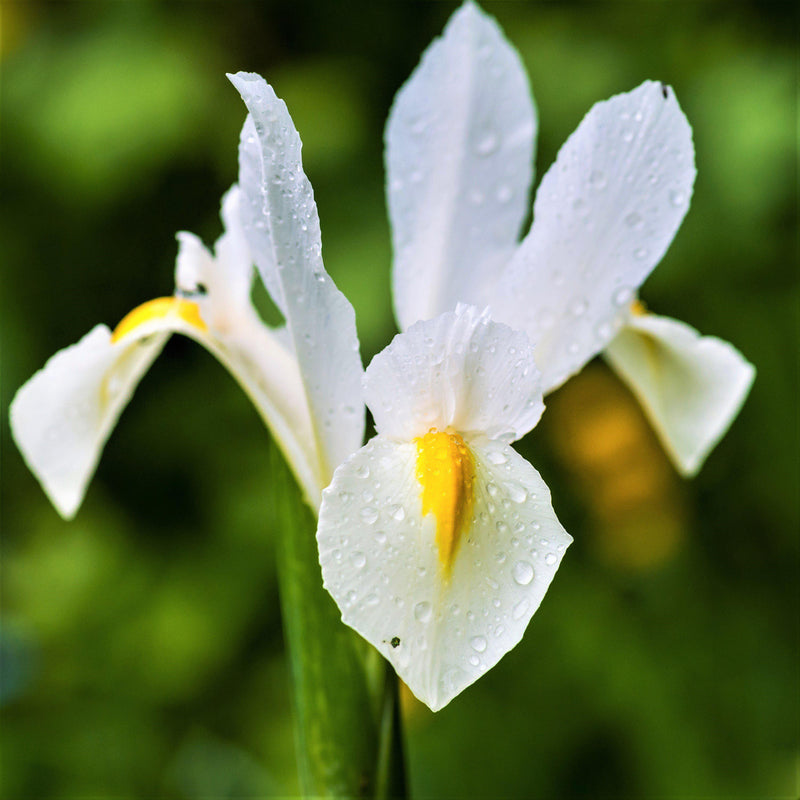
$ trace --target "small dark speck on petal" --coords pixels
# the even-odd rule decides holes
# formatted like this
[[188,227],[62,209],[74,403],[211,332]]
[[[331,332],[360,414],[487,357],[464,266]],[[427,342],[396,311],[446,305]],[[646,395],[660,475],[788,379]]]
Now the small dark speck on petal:
[[668,99],[668,87],[665,83],[661,83],[661,89],[664,99]]
[[397,648],[400,644],[400,640],[401,641],[399,637],[395,636],[390,641],[390,643],[393,648]]

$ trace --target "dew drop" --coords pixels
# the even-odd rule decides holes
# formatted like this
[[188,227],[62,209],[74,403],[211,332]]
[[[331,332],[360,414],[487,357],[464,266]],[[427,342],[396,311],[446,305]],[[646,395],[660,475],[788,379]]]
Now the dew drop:
[[670,201],[674,207],[680,207],[684,205],[686,201],[686,194],[681,191],[670,191]]
[[534,576],[534,570],[531,564],[526,561],[518,561],[513,568],[512,574],[515,582],[520,585],[523,586],[530,584]]
[[487,156],[495,152],[499,144],[499,137],[493,132],[489,131],[477,142],[476,151],[480,156]]
[[480,663],[480,658],[476,655],[471,655],[468,660],[469,662],[472,666],[477,667]]
[[605,188],[607,181],[605,173],[599,170],[595,170],[590,174],[589,181],[590,185],[594,187],[597,190],[601,190]]
[[366,523],[370,525],[375,523],[379,517],[379,513],[374,507],[368,506],[361,509],[360,514],[361,519]]
[[519,504],[524,503],[528,498],[528,493],[526,489],[519,484],[511,482],[513,483],[508,483],[506,487],[511,500]]
[[366,596],[364,602],[366,606],[376,606],[379,602],[379,598],[377,593],[372,592]]
[[632,301],[633,293],[631,289],[627,287],[623,287],[614,294],[613,301],[619,307],[625,306]]
[[382,530],[377,530],[374,534],[376,541],[381,544],[385,543],[387,539],[386,533]]
[[529,599],[524,598],[513,607],[512,612],[512,617],[514,620],[518,620],[522,618],[528,611],[530,607]]
[[496,197],[499,202],[504,204],[510,201],[513,195],[511,187],[506,184],[501,184],[496,191]]
[[364,553],[360,551],[355,551],[351,557],[351,561],[352,565],[358,569],[363,568],[366,564],[366,557]]
[[556,565],[557,560],[557,556],[553,553],[548,553],[545,557],[545,563],[550,566]]
[[634,211],[627,215],[624,219],[625,224],[629,227],[638,230],[642,228],[644,224],[644,219],[638,212]]
[[507,463],[507,458],[505,454],[500,451],[490,451],[487,455],[488,460],[493,464],[497,465],[501,465]]
[[491,482],[487,484],[487,491],[491,497],[496,497],[498,493],[498,488],[496,484]]
[[597,338],[603,341],[607,341],[611,336],[612,332],[612,328],[611,324],[606,321],[602,321],[595,326],[595,331]]
[[581,316],[587,311],[588,305],[586,301],[581,298],[576,298],[570,306],[570,311],[573,315],[577,317]]
[[645,258],[648,254],[648,250],[644,247],[635,249],[633,254],[635,258],[640,260]]
[[356,598],[356,593],[351,590],[346,593],[344,600],[347,605],[351,605],[355,602]]
[[482,636],[475,636],[470,639],[470,645],[476,652],[480,653],[484,652],[487,648],[488,643],[486,639]]
[[414,608],[414,617],[419,622],[426,623],[432,618],[432,607],[430,602],[423,601],[416,604]]
[[345,491],[341,491],[338,496],[339,499],[342,504],[348,504],[352,499],[352,494]]
[[356,470],[356,475],[360,478],[364,479],[370,476],[370,470],[367,465],[363,465]]
[[395,504],[390,506],[389,507],[388,512],[393,519],[397,521],[402,521],[405,517],[405,510],[402,505]]

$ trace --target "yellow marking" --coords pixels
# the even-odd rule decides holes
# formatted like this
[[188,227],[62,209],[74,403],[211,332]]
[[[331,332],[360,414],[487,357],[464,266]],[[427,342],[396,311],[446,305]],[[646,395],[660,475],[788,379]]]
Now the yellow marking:
[[473,501],[474,465],[472,454],[460,435],[454,433],[440,432],[433,428],[425,435],[416,439],[417,449],[416,476],[422,487],[422,516],[432,513],[436,516],[436,540],[440,562],[445,572],[449,574],[461,537],[470,523]]
[[633,300],[630,306],[631,313],[635,316],[645,316],[648,312],[646,304],[638,298]]
[[144,303],[127,314],[116,327],[111,336],[111,342],[115,343],[142,325],[152,320],[172,316],[176,316],[202,332],[206,331],[207,327],[200,314],[199,306],[194,302],[180,297],[162,297]]

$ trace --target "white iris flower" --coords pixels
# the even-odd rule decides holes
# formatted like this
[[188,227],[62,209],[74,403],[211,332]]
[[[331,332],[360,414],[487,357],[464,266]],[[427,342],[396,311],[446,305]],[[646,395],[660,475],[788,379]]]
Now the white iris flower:
[[638,396],[679,471],[693,475],[739,411],[754,378],[754,369],[729,343],[701,335],[682,322],[637,312],[636,291],[667,250],[689,206],[695,175],[691,129],[670,88],[652,81],[594,106],[562,148],[537,190],[530,232],[517,241],[528,209],[537,115],[521,60],[493,20],[469,0],[453,15],[442,36],[424,54],[421,63],[397,95],[386,128],[387,191],[395,257],[393,283],[395,313],[401,329],[465,302],[491,307],[493,317],[530,334],[546,395],[601,351]]
[[[325,272],[321,257],[320,226],[311,186],[302,169],[300,138],[283,103],[260,76],[242,73],[230,77],[250,110],[241,136],[239,185],[227,192],[221,210],[226,233],[217,241],[213,256],[192,233],[179,234],[175,296],[148,301],[127,315],[113,331],[99,324],[76,344],[59,352],[18,391],[10,409],[12,433],[27,462],[59,512],[68,519],[76,513],[112,429],[139,382],[174,331],[200,342],[226,366],[253,402],[292,467],[309,503],[316,509],[335,466],[362,444],[364,425],[360,359],[353,309]],[[250,299],[254,261],[270,295],[286,320],[286,328],[271,330],[259,317]]]
[[518,643],[550,583],[570,539],[551,507],[550,492],[536,470],[508,445],[534,427],[543,412],[541,381],[527,336],[493,321],[473,307],[459,305],[456,310],[412,326],[373,359],[364,376],[365,399],[373,414],[378,435],[336,469],[331,485],[323,492],[318,537],[324,583],[340,607],[344,622],[357,630],[389,660],[413,693],[435,711],[441,708]]

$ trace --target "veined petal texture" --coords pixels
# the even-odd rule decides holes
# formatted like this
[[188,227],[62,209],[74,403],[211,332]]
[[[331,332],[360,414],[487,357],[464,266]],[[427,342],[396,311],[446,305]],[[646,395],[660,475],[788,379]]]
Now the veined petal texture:
[[684,322],[647,313],[633,316],[605,350],[604,356],[637,396],[678,470],[685,476],[691,476],[699,470],[708,454],[728,429],[747,396],[755,376],[755,369],[732,345],[715,337],[703,336]]
[[229,76],[250,111],[240,140],[240,181],[244,227],[252,255],[268,291],[283,314],[299,366],[320,455],[320,471],[322,486],[328,481],[335,466],[362,444],[365,414],[361,397],[362,370],[353,308],[326,273],[322,262],[319,220],[312,189],[302,167],[300,139],[284,104],[261,77],[248,72]]
[[413,443],[397,443],[378,435],[337,469],[332,484],[323,493],[318,536],[324,583],[342,611],[343,620],[371,642],[390,662],[415,695],[436,711],[477,679],[519,641],[553,578],[570,538],[553,513],[549,491],[536,470],[507,445],[481,437],[467,442],[475,468],[473,515],[450,570],[444,575],[436,543],[434,515],[423,515],[421,488],[415,474],[417,450]]
[[456,310],[414,325],[404,334],[397,335],[389,346],[374,357],[365,374],[365,400],[373,414],[378,432],[390,439],[408,441],[425,434],[432,428],[443,430],[450,428],[466,434],[475,432],[512,441],[522,436],[535,426],[544,410],[540,376],[533,360],[533,349],[526,335],[494,321],[473,307],[460,305]]
[[458,301],[480,304],[483,285],[510,256],[527,213],[537,119],[526,75],[518,55],[494,20],[469,1],[453,14],[443,34],[426,51],[419,66],[398,93],[390,113],[385,134],[388,206],[394,247],[393,292],[396,319],[402,331],[415,322],[453,309]]
[[498,318],[528,333],[536,344],[536,361],[542,373],[545,393],[557,387],[607,345],[621,326],[634,293],[664,254],[687,211],[695,175],[691,129],[670,87],[649,80],[634,90],[595,105],[561,149],[537,190],[532,228],[513,257],[502,278],[492,308]]

